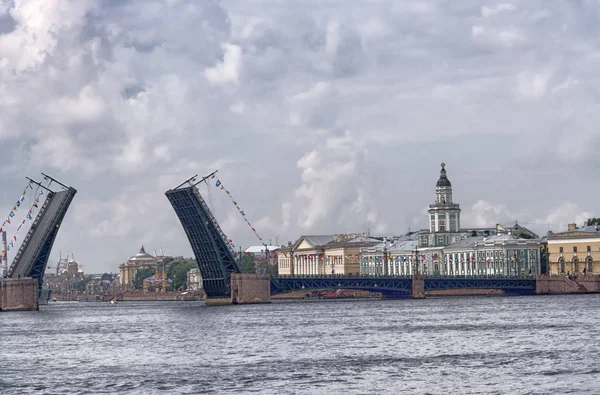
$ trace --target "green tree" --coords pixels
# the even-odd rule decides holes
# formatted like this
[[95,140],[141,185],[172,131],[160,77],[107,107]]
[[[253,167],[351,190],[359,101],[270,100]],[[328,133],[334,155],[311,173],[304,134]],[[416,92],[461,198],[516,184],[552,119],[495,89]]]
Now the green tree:
[[256,273],[256,265],[255,258],[253,254],[245,254],[243,255],[240,270],[244,273]]
[[599,224],[600,226],[600,218],[588,218],[587,222],[589,227],[590,226],[595,224]]
[[102,281],[109,280],[107,281],[112,281],[113,279],[113,275],[110,273],[104,273],[101,278]]
[[534,237],[529,234],[524,232],[514,232],[513,235],[517,237],[519,237],[523,239],[531,239]]
[[167,272],[167,277],[171,282],[172,289],[177,290],[182,290],[186,288],[187,279],[187,275],[188,271],[192,269],[197,267],[195,260],[191,259],[183,259],[185,260],[175,261],[171,262]]
[[135,279],[134,281],[134,285],[135,289],[143,289],[143,280],[153,275],[155,275],[155,270],[151,268],[147,268],[145,269],[141,269],[136,271]]

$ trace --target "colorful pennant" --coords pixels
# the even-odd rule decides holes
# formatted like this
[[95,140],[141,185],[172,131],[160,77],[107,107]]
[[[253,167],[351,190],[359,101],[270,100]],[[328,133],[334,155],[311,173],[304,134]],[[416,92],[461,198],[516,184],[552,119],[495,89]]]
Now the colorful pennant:
[[235,201],[229,190],[227,190],[219,179],[217,179],[215,186],[225,191],[240,214],[250,228],[262,244],[266,246],[266,245],[263,241],[262,237],[260,237],[256,230],[248,220],[244,211],[239,208],[237,201]]

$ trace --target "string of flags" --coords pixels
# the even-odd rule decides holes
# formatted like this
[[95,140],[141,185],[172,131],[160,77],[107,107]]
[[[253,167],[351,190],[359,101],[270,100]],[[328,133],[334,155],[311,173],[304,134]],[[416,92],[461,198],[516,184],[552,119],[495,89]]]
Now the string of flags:
[[0,227],[0,234],[3,230],[3,229],[6,225],[7,224],[11,224],[11,218],[14,218],[16,212],[24,201],[27,190],[31,188],[31,186],[29,182],[24,189],[21,195],[9,213]]
[[[2,251],[2,259],[6,258],[7,251],[11,248],[14,248],[14,244],[17,240],[17,235],[27,220],[33,220],[34,216],[35,209],[39,207],[40,197],[45,193],[41,190],[31,205],[24,218],[19,224],[16,229],[11,239],[7,240],[8,244],[5,250]],[[11,217],[15,222],[15,215],[19,208],[24,205],[25,197],[27,193],[28,189],[33,189],[30,182],[25,188],[17,202],[12,209],[0,227],[0,233],[4,231],[7,224],[11,224]]]
[[238,204],[234,199],[229,190],[227,190],[219,179],[218,178],[215,185],[226,192],[226,193],[230,198],[232,202],[242,217],[259,240],[264,246],[265,244],[263,241],[262,237],[260,237],[256,230],[248,220],[244,211],[240,208]]
[[38,194],[29,209],[21,223],[18,226],[15,231],[13,235],[13,237],[10,241],[10,247],[14,247],[14,242],[18,241],[17,240],[17,235],[27,220],[32,221],[34,217],[34,212],[37,207],[38,209],[39,200],[40,202],[40,197],[44,194],[43,190],[38,192]]

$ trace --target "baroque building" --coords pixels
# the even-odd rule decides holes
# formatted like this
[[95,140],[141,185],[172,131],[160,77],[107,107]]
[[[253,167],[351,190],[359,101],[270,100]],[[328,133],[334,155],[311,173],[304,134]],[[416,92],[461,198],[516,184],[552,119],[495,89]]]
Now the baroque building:
[[470,236],[470,232],[461,232],[460,227],[460,216],[461,210],[459,204],[453,202],[453,197],[452,184],[448,178],[444,163],[442,163],[439,179],[436,184],[434,203],[429,206],[429,232],[422,232],[419,236],[419,247],[423,248],[428,247],[443,247]]

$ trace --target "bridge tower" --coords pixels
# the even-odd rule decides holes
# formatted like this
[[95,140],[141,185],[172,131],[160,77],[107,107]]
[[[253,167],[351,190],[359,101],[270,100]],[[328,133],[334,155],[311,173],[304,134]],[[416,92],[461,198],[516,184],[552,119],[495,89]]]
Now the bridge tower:
[[231,298],[231,274],[241,273],[238,263],[234,257],[235,253],[234,249],[217,222],[210,209],[198,190],[197,185],[214,175],[216,171],[196,182],[197,175],[187,180],[175,188],[170,190],[165,193],[177,215],[183,227],[191,246],[203,280],[203,286],[208,299]]
[[28,178],[31,183],[35,184],[46,191],[46,198],[34,220],[18,251],[15,256],[8,271],[8,278],[30,277],[38,280],[38,286],[40,293],[42,287],[44,275],[52,247],[61,224],[68,209],[77,191],[72,187],[63,184],[49,176],[42,173],[46,179],[59,185],[63,189],[58,191],[54,191],[50,189],[33,180]]

